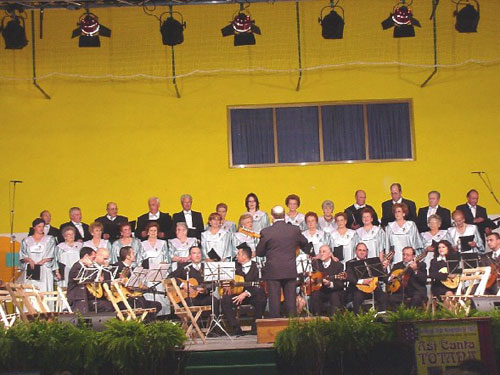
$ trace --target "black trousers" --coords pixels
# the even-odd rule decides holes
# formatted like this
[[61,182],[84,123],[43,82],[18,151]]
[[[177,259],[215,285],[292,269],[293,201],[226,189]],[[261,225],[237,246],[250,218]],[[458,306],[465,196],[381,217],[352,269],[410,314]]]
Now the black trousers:
[[269,305],[269,318],[276,318],[280,317],[280,305],[281,291],[283,288],[284,298],[284,302],[287,316],[296,316],[296,277],[291,279],[267,280],[268,293]]
[[[266,296],[263,290],[259,288],[253,288],[251,296],[244,299],[242,304],[249,304],[253,306],[254,310],[255,319],[262,319],[266,305]],[[230,326],[234,328],[239,328],[239,323],[236,318],[236,312],[235,310],[237,306],[233,303],[232,299],[235,295],[224,295],[221,301],[221,308],[224,315]]]
[[[357,288],[352,290],[353,302],[353,311],[356,315],[358,313],[362,303],[366,299],[372,298],[372,293],[365,293]],[[385,311],[387,304],[387,297],[386,293],[381,290],[379,286],[373,291],[373,296],[375,300],[378,311]]]
[[398,306],[403,303],[410,307],[423,307],[423,303],[427,301],[427,297],[426,293],[420,292],[414,292],[410,293],[405,293],[403,297],[403,293],[396,293],[388,295],[388,303],[392,310]]
[[325,291],[323,289],[311,293],[310,298],[310,305],[311,311],[313,315],[320,315],[323,309],[323,305],[325,302],[329,302],[328,311],[327,311],[329,316],[333,315],[338,309],[342,308],[343,304],[343,291]]

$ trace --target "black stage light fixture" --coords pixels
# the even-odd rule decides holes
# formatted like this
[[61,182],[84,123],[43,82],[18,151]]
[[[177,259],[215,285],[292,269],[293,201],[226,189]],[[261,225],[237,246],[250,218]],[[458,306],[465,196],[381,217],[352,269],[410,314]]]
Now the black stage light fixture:
[[79,27],[75,29],[72,34],[72,38],[79,36],[79,47],[100,47],[100,40],[99,36],[107,37],[111,37],[111,30],[98,22],[98,17],[94,14],[88,11],[81,16],[77,25]]
[[[164,12],[160,17],[160,33],[161,31],[163,45],[174,46],[183,43],[184,39],[183,32],[186,27],[186,23],[183,19],[182,14],[178,12]],[[173,13],[176,13],[180,15],[181,21],[178,20],[173,17]],[[170,16],[163,21],[162,16],[166,14]]]
[[[479,22],[480,14],[480,7],[478,1],[461,0],[457,2],[456,9],[454,12],[456,19],[455,29],[461,33],[466,33],[477,32],[477,27]],[[470,3],[474,2],[476,6],[475,7]]]
[[384,30],[394,27],[393,38],[410,37],[414,37],[415,33],[414,26],[421,27],[421,25],[419,21],[413,17],[412,9],[407,5],[405,1],[401,1],[394,6],[393,11],[388,18],[381,23]]
[[[3,17],[0,26],[0,30],[5,42],[5,49],[21,49],[27,45],[28,43],[26,36],[25,27],[25,17],[22,15],[24,12],[23,8],[19,6],[12,6],[7,9],[7,15]],[[16,10],[20,13],[16,16]]]
[[[321,25],[322,29],[322,35],[324,39],[342,39],[343,35],[345,22],[344,21],[344,11],[342,7],[338,6],[338,2],[334,5],[332,0],[330,5],[325,7],[321,9],[320,16],[318,21]],[[331,10],[327,15],[323,17],[323,11],[327,8]],[[341,15],[335,11],[336,8],[341,11],[342,15]]]
[[227,27],[221,28],[222,36],[224,37],[234,35],[234,46],[255,45],[256,42],[254,34],[258,34],[261,35],[261,31],[259,27],[255,25],[255,21],[251,19],[250,15],[243,12],[242,8]]

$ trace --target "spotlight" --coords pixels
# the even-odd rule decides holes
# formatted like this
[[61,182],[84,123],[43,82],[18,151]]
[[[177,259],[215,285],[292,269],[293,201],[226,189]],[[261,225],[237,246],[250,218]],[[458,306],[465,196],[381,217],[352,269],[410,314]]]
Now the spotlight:
[[[160,16],[160,33],[161,31],[163,45],[167,45],[172,46],[180,44],[184,41],[183,31],[186,27],[186,21],[185,23],[181,14],[177,12],[168,12],[164,13]],[[176,20],[173,16],[173,13],[178,13],[181,17],[181,21]],[[169,16],[166,20],[162,21],[162,16],[165,14],[169,14]]]
[[99,36],[107,37],[111,37],[111,30],[98,22],[98,17],[92,13],[87,12],[81,16],[77,24],[78,28],[75,29],[72,34],[72,38],[79,36],[79,47],[100,47],[100,41]]
[[[461,33],[466,33],[477,32],[477,28],[479,21],[480,16],[479,7],[479,3],[474,0],[476,7],[471,4],[469,0],[462,0],[457,3],[456,10],[454,11],[454,15],[456,19],[455,29]],[[459,10],[459,6],[464,6]]]
[[[7,9],[7,15],[3,17],[0,26],[0,30],[4,39],[5,43],[5,49],[21,49],[28,44],[25,31],[25,19],[23,16],[14,14],[16,10],[20,13],[24,12],[23,7],[13,7]],[[5,24],[6,19],[9,21]]]
[[250,15],[245,14],[241,9],[231,23],[225,27],[221,29],[223,37],[234,35],[234,46],[251,45],[255,45],[256,42],[254,34],[261,34],[261,31],[259,27],[255,25],[255,21],[251,19]]
[[412,11],[407,4],[403,1],[394,5],[393,11],[386,20],[382,22],[383,31],[384,30],[394,27],[393,38],[407,37],[414,37],[415,33],[414,26],[421,27],[420,22],[413,17]]
[[[332,2],[330,6],[322,7],[318,21],[322,27],[322,35],[324,39],[343,39],[344,23],[344,11],[342,7],[338,6]],[[323,17],[323,11],[328,8],[331,9],[330,13]],[[337,8],[342,11],[342,16],[334,10]]]

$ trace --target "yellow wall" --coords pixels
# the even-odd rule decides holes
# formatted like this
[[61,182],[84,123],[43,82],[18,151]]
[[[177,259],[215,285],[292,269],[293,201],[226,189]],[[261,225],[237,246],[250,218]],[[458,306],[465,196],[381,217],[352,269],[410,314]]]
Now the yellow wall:
[[[53,99],[45,100],[29,82],[0,80],[0,233],[9,232],[8,180],[21,179],[17,197],[16,231],[24,231],[43,208],[51,210],[55,225],[66,221],[68,208],[75,205],[83,208],[84,222],[103,214],[106,202],[112,200],[118,202],[120,213],[133,218],[146,211],[146,199],[154,194],[162,198],[162,209],[171,213],[179,210],[178,196],[187,191],[194,196],[194,209],[203,211],[205,219],[219,201],[229,204],[229,218],[235,220],[244,209],[243,199],[250,190],[257,193],[265,210],[283,201],[288,193],[297,193],[303,200],[301,211],[318,210],[323,199],[332,199],[339,210],[351,204],[355,189],[365,188],[369,203],[379,208],[382,201],[388,198],[388,186],[395,181],[403,183],[404,196],[416,200],[418,207],[425,204],[427,191],[438,188],[442,193],[443,206],[452,207],[463,202],[466,190],[479,188],[482,203],[491,213],[500,211],[472,170],[487,170],[494,186],[499,186],[500,167],[498,162],[500,65],[490,64],[441,69],[426,89],[419,88],[432,69],[390,66],[386,67],[355,66],[305,72],[300,92],[295,91],[297,73],[195,75],[179,79],[182,98],[176,99],[170,81],[149,79],[125,80],[80,79],[67,77],[44,78],[40,83]],[[408,98],[413,99],[416,160],[411,162],[342,164],[318,166],[229,169],[227,125],[227,105]],[[113,37],[97,50],[80,49],[68,37],[80,12],[46,11],[45,35],[39,46],[39,75],[45,75],[55,71],[84,74],[133,74],[145,69],[149,75],[168,75],[170,53],[159,44],[158,24],[136,9],[98,10],[102,23],[113,29]],[[294,3],[251,5],[252,12],[263,32],[253,47],[231,47],[231,41],[220,37],[219,30],[231,17],[234,6],[182,7],[187,22],[186,42],[177,48],[180,75],[196,69],[212,69],[214,64],[225,69],[261,65],[268,68],[293,69],[296,65]],[[340,59],[336,51],[345,59],[381,61],[399,59],[414,64],[432,63],[432,48],[428,5],[421,5],[419,17],[424,26],[413,40],[396,41],[378,25],[390,11],[393,1],[383,0],[384,6],[376,7],[371,0],[347,7],[345,12],[370,6],[360,18],[347,24],[345,40],[338,46],[322,39],[316,19],[323,2],[301,4],[302,36],[305,66],[312,67]],[[445,4],[441,14],[443,64],[460,63],[472,53],[498,54],[498,41],[491,45],[494,35],[485,32],[470,36],[457,35],[452,29],[451,7]],[[30,47],[20,51],[0,51],[0,72],[2,77],[30,77]],[[275,24],[278,14],[293,26],[285,31]],[[199,33],[199,28],[205,27],[208,18],[216,27],[205,36]],[[482,12],[482,31],[493,26],[487,12]],[[132,32],[141,26],[149,32],[141,35]],[[215,47],[203,42],[204,37],[215,42]],[[497,9],[488,14],[498,14],[500,5],[489,5]]]

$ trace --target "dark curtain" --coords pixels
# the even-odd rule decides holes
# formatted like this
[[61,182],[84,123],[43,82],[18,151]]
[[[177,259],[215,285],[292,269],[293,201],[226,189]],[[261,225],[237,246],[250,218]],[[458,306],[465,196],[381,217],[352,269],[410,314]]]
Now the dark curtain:
[[279,163],[287,163],[316,162],[320,161],[319,148],[319,144],[318,107],[276,108],[276,120],[278,143],[278,157]]
[[363,112],[363,105],[333,105],[331,106],[321,106],[324,159],[326,161],[366,160]]
[[369,134],[369,153],[370,159],[412,159],[410,115],[408,103],[385,103],[383,104],[371,104],[367,105],[367,115]]
[[230,114],[231,120],[232,161],[233,165],[246,164],[267,164],[275,162],[274,153],[273,114],[270,108],[262,109],[232,109]]

